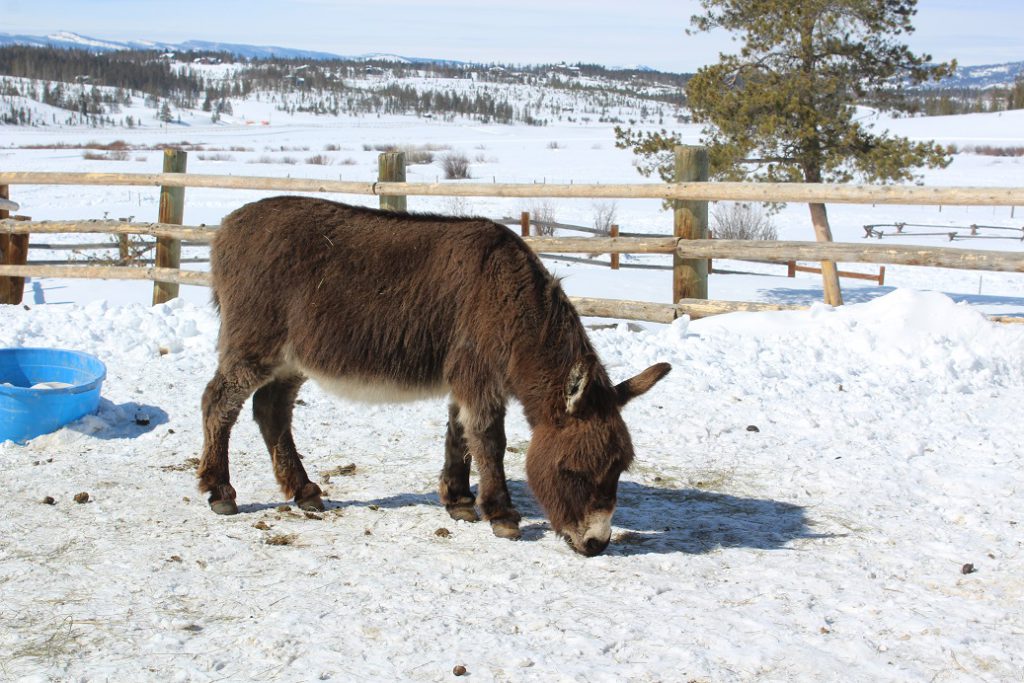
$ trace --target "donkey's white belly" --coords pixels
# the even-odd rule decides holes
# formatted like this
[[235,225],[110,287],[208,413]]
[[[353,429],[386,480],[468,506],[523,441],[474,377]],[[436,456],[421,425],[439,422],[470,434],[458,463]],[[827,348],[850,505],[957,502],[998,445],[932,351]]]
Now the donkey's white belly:
[[353,377],[336,378],[323,376],[299,365],[299,370],[305,375],[312,379],[326,391],[350,400],[372,403],[388,403],[409,402],[445,396],[451,391],[446,384],[419,386],[400,385],[392,382],[375,380],[369,381]]

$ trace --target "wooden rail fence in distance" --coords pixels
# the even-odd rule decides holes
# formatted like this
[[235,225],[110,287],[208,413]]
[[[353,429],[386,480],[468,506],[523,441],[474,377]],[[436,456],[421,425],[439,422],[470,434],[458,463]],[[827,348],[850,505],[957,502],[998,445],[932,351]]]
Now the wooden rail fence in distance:
[[767,183],[701,182],[618,184],[452,183],[359,182],[316,179],[195,174],[146,174],[0,171],[0,185],[88,185],[214,188],[371,195],[551,198],[590,198],[778,202],[817,202],[841,204],[955,205],[962,206],[1024,206],[1024,187],[1001,188],[837,185],[806,183]]
[[[973,270],[1024,272],[1024,252],[1004,253],[943,247],[924,247],[805,242],[751,242],[740,240],[688,240],[673,238],[561,238],[528,236],[523,240],[536,251],[558,253],[681,253],[701,258],[760,260],[785,264],[794,259],[816,261],[824,258],[865,263],[891,263]],[[732,302],[685,299],[673,304],[571,297],[582,315],[659,322],[666,322],[685,314],[695,318],[735,311],[795,310],[805,307],[752,302]],[[32,233],[89,233],[140,234],[154,236],[173,236],[199,244],[209,243],[217,229],[209,226],[182,226],[154,223],[129,223],[111,220],[25,222],[0,219],[0,235],[26,235]],[[208,272],[126,266],[68,265],[54,266],[0,265],[0,278],[14,276],[111,279],[154,280],[204,286],[210,283]],[[990,317],[1003,322],[1024,322],[1024,318]]]
[[[828,203],[1014,206],[1024,204],[1024,188],[864,186],[784,183],[721,183],[691,182],[600,185],[593,184],[406,183],[381,176],[377,182],[350,182],[315,179],[225,176],[179,173],[151,174],[0,172],[0,184],[129,185],[133,186],[194,187],[374,195],[383,197],[436,196],[643,198],[691,202],[722,201],[784,201]],[[888,248],[872,255],[858,245],[804,242],[763,244],[722,240],[676,240],[672,238],[601,238],[593,239],[529,237],[531,248],[550,253],[673,253],[678,261],[723,258],[785,263],[792,260],[881,263],[1024,272],[1019,256],[967,250],[925,250],[912,247]],[[117,234],[142,233],[175,240],[198,238],[203,228],[179,228],[162,224],[147,224],[150,232],[143,232],[123,223],[108,231]],[[0,276],[14,273],[9,265],[0,265]],[[103,231],[98,220],[91,222],[92,231]],[[68,232],[61,229],[44,230],[41,223],[37,232]],[[681,304],[669,305],[676,315]],[[165,274],[162,270],[149,269],[151,273]],[[66,220],[61,227],[75,224]],[[15,229],[0,230],[13,234]]]
[[[849,271],[837,271],[837,275],[841,277],[866,280],[875,282],[880,286],[884,286],[885,272],[885,266],[880,266],[878,274],[864,273]],[[793,278],[797,272],[804,272],[821,274],[823,269],[810,266],[806,266],[798,265],[796,261],[791,260],[787,264],[787,276]]]

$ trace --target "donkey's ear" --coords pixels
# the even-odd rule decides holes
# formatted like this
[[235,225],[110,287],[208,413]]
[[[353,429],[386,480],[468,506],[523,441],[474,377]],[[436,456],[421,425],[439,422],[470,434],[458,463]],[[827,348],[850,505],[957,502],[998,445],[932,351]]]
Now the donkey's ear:
[[590,367],[586,359],[577,362],[571,369],[567,377],[565,389],[567,413],[571,415],[575,413],[583,396],[590,379]]
[[632,399],[648,391],[671,370],[671,365],[667,363],[658,363],[651,366],[637,375],[618,384],[615,389],[619,405],[622,406]]

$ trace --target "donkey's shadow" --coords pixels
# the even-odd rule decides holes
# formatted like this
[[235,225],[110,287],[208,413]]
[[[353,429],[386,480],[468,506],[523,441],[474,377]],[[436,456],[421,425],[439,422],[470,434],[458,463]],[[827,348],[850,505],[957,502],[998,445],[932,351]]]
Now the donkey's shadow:
[[627,531],[613,532],[613,542],[606,552],[611,555],[630,555],[654,553],[674,553],[703,554],[722,548],[780,549],[799,539],[823,538],[828,535],[814,533],[804,507],[770,499],[750,498],[692,488],[661,488],[630,481],[621,481],[618,490],[618,503],[613,521],[616,527]]
[[[781,549],[794,540],[825,537],[812,531],[803,506],[766,499],[748,498],[690,488],[662,488],[631,481],[619,481],[612,542],[604,554],[614,556],[675,553],[704,554],[722,548]],[[512,501],[523,515],[522,541],[533,542],[552,531],[524,481],[508,481]],[[373,506],[388,509],[425,505],[437,506],[440,519],[447,519],[435,493],[407,493],[371,500],[333,501],[328,505],[350,507]]]

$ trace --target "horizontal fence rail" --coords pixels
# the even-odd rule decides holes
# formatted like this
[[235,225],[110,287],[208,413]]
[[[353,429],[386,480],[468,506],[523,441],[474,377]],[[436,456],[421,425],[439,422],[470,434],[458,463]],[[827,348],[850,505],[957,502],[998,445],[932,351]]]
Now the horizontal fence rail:
[[17,221],[13,219],[0,220],[0,233],[17,234],[99,233],[126,234],[134,234],[159,237],[169,237],[201,243],[209,243],[216,231],[214,227],[202,226],[185,226],[152,222],[144,222],[132,223],[114,220],[28,221]]
[[[684,258],[705,258],[761,261],[784,264],[791,260],[810,261],[828,260],[875,264],[905,265],[1008,272],[1024,272],[1024,252],[1001,252],[942,247],[789,241],[707,240],[689,240],[672,237],[650,238],[626,237],[590,237],[576,238],[531,236],[522,238],[534,251],[554,254],[567,253],[616,253],[677,254]],[[132,223],[110,220],[64,221],[22,221],[6,219],[0,221],[0,233],[17,234],[46,233],[108,233],[171,237],[207,244],[216,233],[216,226],[184,226],[148,222]]]
[[605,237],[579,238],[557,237],[539,237],[529,236],[521,239],[535,251],[547,253],[592,253],[671,254],[678,251],[680,239],[673,237],[650,238],[624,237],[613,238]]
[[42,277],[76,279],[147,280],[201,286],[211,286],[211,278],[209,272],[183,270],[170,268],[131,266],[66,265],[65,265],[0,265],[0,276],[15,277]]
[[828,260],[840,262],[924,266],[976,270],[1024,272],[1024,252],[998,252],[982,250],[894,245],[890,246],[796,241],[698,240],[685,240],[678,245],[679,254],[687,258],[724,258],[767,261],[784,263],[790,260],[817,261]]
[[394,196],[451,196],[592,198],[685,200],[923,205],[1000,206],[1024,205],[1024,187],[995,188],[985,187],[930,187],[893,185],[881,186],[842,185],[807,183],[754,183],[718,182],[615,184],[461,183],[358,182],[317,179],[214,175],[210,174],[174,173],[162,174],[43,172],[0,172],[0,185],[87,185],[177,187],[264,190]]
[[[672,237],[651,238],[629,237],[554,238],[529,236],[522,239],[535,251],[554,254],[573,253],[619,253],[678,254],[686,258],[743,259],[784,264],[795,259],[811,261],[830,260],[876,264],[893,264],[991,271],[1024,272],[1024,252],[1007,253],[940,247],[893,246],[791,241],[779,242],[754,242],[743,240],[690,240]],[[807,306],[764,303],[683,299],[674,304],[570,296],[580,315],[667,323],[684,314],[694,319],[728,312],[800,310]],[[133,234],[184,239],[199,245],[208,244],[216,234],[215,226],[185,226],[147,222],[131,223],[113,220],[57,221],[29,221],[6,219],[0,221],[0,234],[104,233]],[[0,265],[0,277],[49,277],[99,279],[156,280],[186,285],[209,286],[212,278],[208,272],[137,266],[87,265]],[[1022,318],[988,316],[1003,322],[1024,322]]]

